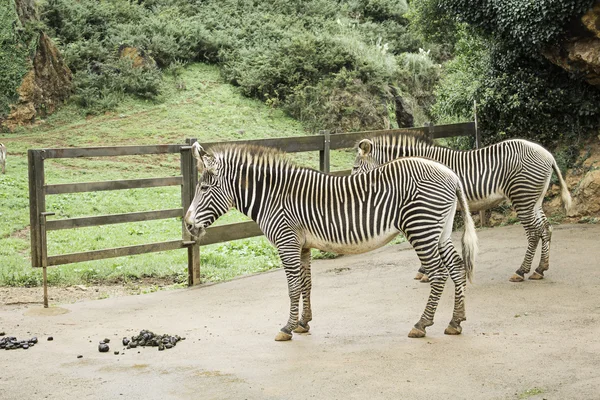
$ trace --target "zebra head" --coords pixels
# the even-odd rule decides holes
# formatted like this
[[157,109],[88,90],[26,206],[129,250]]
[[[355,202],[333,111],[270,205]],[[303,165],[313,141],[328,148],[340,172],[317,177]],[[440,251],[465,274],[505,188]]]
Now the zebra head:
[[381,165],[381,163],[373,156],[372,152],[374,145],[373,141],[369,139],[363,139],[358,143],[357,148],[358,151],[351,174],[353,175],[361,173],[367,172]]
[[205,234],[206,228],[222,215],[230,209],[233,203],[233,196],[223,188],[228,187],[225,182],[222,162],[204,150],[197,142],[192,145],[192,153],[198,164],[198,169],[201,174],[196,188],[195,195],[185,215],[184,219],[186,228],[192,237],[199,238]]

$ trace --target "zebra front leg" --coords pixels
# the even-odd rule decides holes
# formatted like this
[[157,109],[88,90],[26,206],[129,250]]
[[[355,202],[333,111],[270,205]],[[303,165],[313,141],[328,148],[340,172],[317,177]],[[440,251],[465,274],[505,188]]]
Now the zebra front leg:
[[529,279],[534,280],[540,280],[544,278],[544,271],[549,270],[549,256],[552,233],[552,227],[545,216],[542,211],[541,216],[543,221],[543,225],[541,228],[541,254],[539,266],[538,266],[533,274],[529,276]]
[[464,262],[456,250],[451,240],[449,239],[440,246],[440,252],[444,263],[455,286],[455,297],[453,317],[444,333],[450,335],[459,335],[462,331],[461,322],[466,320],[465,304],[466,272],[464,266]]
[[288,284],[288,290],[290,301],[290,312],[288,322],[278,333],[275,338],[276,341],[284,341],[291,340],[293,331],[298,327],[299,301],[302,288],[301,281],[302,270],[300,256],[300,248],[293,246],[278,247],[279,254],[285,271]]
[[309,248],[303,248],[301,252],[301,279],[303,310],[301,319],[298,323],[298,327],[293,331],[297,333],[307,333],[310,329],[309,323],[312,319],[312,313],[310,301],[310,297],[312,284],[311,277],[311,253]]

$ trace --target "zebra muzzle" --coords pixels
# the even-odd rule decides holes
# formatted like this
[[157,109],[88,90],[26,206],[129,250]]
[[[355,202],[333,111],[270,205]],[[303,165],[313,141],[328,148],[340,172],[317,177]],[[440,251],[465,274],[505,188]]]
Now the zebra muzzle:
[[206,229],[203,227],[196,227],[192,225],[185,223],[185,227],[187,231],[194,239],[198,239],[202,237],[206,233]]

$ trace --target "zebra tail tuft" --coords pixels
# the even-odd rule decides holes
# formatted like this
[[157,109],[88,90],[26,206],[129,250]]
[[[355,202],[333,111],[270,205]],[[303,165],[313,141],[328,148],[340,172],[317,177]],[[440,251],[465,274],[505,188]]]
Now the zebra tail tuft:
[[555,160],[553,158],[553,162],[552,166],[554,171],[558,178],[561,189],[561,196],[563,203],[565,211],[568,214],[572,205],[572,199],[568,188],[566,183],[563,178],[559,168]]
[[470,213],[469,207],[461,185],[457,189],[457,194],[462,214],[464,225],[464,230],[462,240],[462,253],[465,266],[466,276],[469,282],[472,283],[473,273],[475,261],[478,251],[478,240],[474,223]]

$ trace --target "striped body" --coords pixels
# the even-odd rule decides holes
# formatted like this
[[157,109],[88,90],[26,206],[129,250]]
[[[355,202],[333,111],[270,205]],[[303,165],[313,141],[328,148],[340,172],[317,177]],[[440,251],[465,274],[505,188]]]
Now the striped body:
[[516,272],[520,277],[513,276],[513,280],[521,280],[524,275],[529,272],[538,242],[542,239],[542,257],[534,279],[542,277],[549,264],[549,251],[551,228],[542,209],[542,201],[550,182],[552,171],[556,172],[562,187],[562,196],[566,208],[570,206],[571,199],[563,179],[552,155],[540,145],[524,140],[508,140],[477,150],[459,151],[435,145],[430,141],[414,134],[400,134],[378,135],[360,142],[369,150],[357,156],[353,172],[365,172],[382,164],[401,157],[425,157],[442,163],[455,171],[462,181],[471,211],[488,209],[507,199],[511,201],[527,233],[529,244],[523,264]]
[[[282,333],[291,335],[292,330],[298,328],[298,300],[301,292],[304,298],[304,310],[300,326],[306,328],[311,318],[309,297],[310,289],[310,248],[343,253],[361,253],[383,246],[403,231],[435,281],[420,327],[423,333],[426,326],[431,325],[439,297],[449,273],[457,285],[453,323],[457,328],[464,317],[465,267],[449,239],[453,219],[462,190],[459,178],[448,168],[433,161],[414,158],[395,161],[362,175],[342,177],[329,175],[310,169],[296,166],[281,153],[261,147],[229,145],[215,148],[212,155],[200,156],[200,149],[196,152],[203,171],[196,195],[185,217],[191,233],[201,237],[203,230],[232,206],[255,220],[266,236],[277,248],[287,275],[291,302],[290,318]],[[472,220],[466,212],[466,226],[471,228],[462,252],[467,254],[467,270],[472,271],[475,238]],[[466,200],[462,198],[462,206],[468,209]]]

